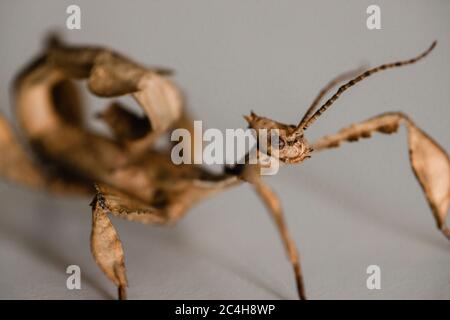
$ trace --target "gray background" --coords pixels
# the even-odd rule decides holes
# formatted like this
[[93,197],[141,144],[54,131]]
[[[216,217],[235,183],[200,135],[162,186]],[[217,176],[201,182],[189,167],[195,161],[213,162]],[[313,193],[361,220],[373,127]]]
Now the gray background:
[[[401,110],[408,114],[446,149],[450,151],[450,62],[450,1],[440,1],[98,1],[10,1],[0,0],[0,108],[12,121],[10,87],[14,74],[39,51],[46,31],[59,27],[71,43],[105,44],[143,63],[170,66],[177,71],[175,79],[187,94],[191,111],[208,126],[221,129],[245,127],[242,115],[251,111],[286,122],[297,122],[319,89],[335,75],[365,63],[373,65],[411,57],[426,49],[434,39],[440,40],[436,50],[425,60],[416,65],[376,75],[348,92],[308,132],[310,140],[333,132],[346,125],[386,111]],[[409,166],[405,130],[395,136],[383,136],[316,155],[301,165],[284,167],[278,175],[266,179],[281,197],[291,232],[300,249],[308,296],[313,299],[417,299],[448,299],[450,295],[450,244],[436,229],[431,213]],[[275,229],[267,213],[249,186],[241,186],[212,198],[196,207],[176,227],[164,229],[113,219],[125,247],[131,298],[234,299],[296,299],[296,292],[292,272]],[[20,298],[107,299],[116,297],[116,290],[95,265],[89,250],[90,218],[89,199],[54,198],[47,194],[0,182],[0,298]],[[82,31],[65,31],[66,7],[74,2],[82,8]],[[382,11],[382,30],[370,31],[366,28],[366,7],[373,3],[380,4]],[[65,268],[71,264],[80,265],[82,272],[82,290],[67,291]],[[382,272],[382,290],[366,289],[366,267],[371,264],[380,265]],[[93,112],[107,102],[89,97]]]

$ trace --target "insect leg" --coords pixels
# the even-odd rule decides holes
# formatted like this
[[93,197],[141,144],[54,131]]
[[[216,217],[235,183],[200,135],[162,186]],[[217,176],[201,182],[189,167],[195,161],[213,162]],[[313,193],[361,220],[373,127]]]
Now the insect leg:
[[109,218],[107,209],[102,202],[101,198],[97,195],[91,204],[92,208],[92,222],[91,245],[91,250],[95,260],[104,273],[118,288],[118,296],[121,300],[126,299],[126,288],[127,286],[126,271],[124,260],[124,253],[121,242],[116,231]]
[[171,216],[163,211],[128,195],[114,188],[102,184],[96,185],[97,193],[91,204],[92,210],[92,218],[91,251],[97,264],[106,276],[118,287],[118,299],[126,299],[126,290],[127,286],[126,271],[124,260],[124,251],[118,235],[108,216],[110,214],[127,220],[150,224],[164,224],[170,222]]
[[300,262],[299,256],[295,244],[290,235],[285,221],[283,211],[278,197],[262,180],[259,175],[258,168],[256,167],[247,166],[242,174],[242,178],[252,184],[255,190],[262,200],[272,216],[275,222],[280,234],[289,258],[294,270],[297,288],[300,299],[306,299],[304,284]]
[[354,124],[341,130],[336,134],[323,137],[312,145],[315,152],[334,147],[337,147],[344,141],[354,142],[361,138],[369,138],[373,132],[388,134],[396,132],[400,124],[405,124],[408,132],[408,140],[410,161],[412,169],[423,191],[435,218],[438,227],[450,241],[450,230],[446,224],[446,219],[450,206],[450,159],[445,150],[441,147],[429,136],[415,125],[413,121],[403,113],[396,112],[382,114],[357,124]]

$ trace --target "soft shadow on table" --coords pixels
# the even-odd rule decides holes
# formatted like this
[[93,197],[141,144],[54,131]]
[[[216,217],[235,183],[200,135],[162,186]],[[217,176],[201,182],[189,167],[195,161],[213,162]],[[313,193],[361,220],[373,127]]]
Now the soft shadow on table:
[[[193,243],[190,236],[192,229],[184,227],[181,221],[176,227],[177,230],[159,226],[146,226],[146,228],[139,228],[134,231],[145,234],[138,237],[145,236],[151,238],[150,243],[155,244],[157,243],[164,244],[164,247],[169,248],[181,256],[188,256],[193,260],[204,261],[212,264],[225,271],[233,274],[241,279],[250,283],[256,287],[273,295],[274,299],[296,299],[294,288],[290,297],[286,292],[282,293],[274,288],[273,285],[264,280],[264,278],[254,273],[250,266],[242,265],[221,254],[217,254],[209,249],[197,243]],[[147,233],[152,231],[156,232],[152,235]]]
[[[202,259],[213,263],[221,268],[230,272],[245,280],[250,282],[254,285],[270,293],[275,297],[279,299],[285,300],[292,299],[297,299],[293,290],[292,296],[288,296],[286,293],[282,293],[274,288],[273,285],[264,280],[263,278],[258,276],[252,269],[247,266],[240,265],[228,258],[223,255],[219,255],[215,254],[209,250],[200,246],[196,245],[192,245],[186,240],[181,243],[180,245],[184,246],[183,251],[195,255],[198,259]],[[176,248],[179,250],[181,248]]]
[[[5,215],[0,215],[0,233],[10,238],[16,243],[20,245],[36,258],[50,264],[65,273],[65,266],[73,264],[62,253],[60,249],[56,248],[47,238],[48,230],[54,230],[55,224],[57,220],[54,215],[55,213],[50,214],[46,213],[42,220],[48,227],[46,231],[39,227],[28,230],[26,228],[22,228],[17,222],[12,219],[5,219]],[[105,299],[114,299],[117,298],[104,288],[93,278],[85,272],[83,272],[83,282],[88,284],[93,288]],[[50,212],[48,211],[37,208],[37,212],[33,212],[33,214],[41,215],[44,212]],[[60,241],[64,241],[64,239],[60,239]]]
[[[319,173],[310,171],[303,170],[298,176],[291,175],[287,175],[286,179],[295,180],[294,183],[307,185],[308,192],[324,195],[327,201],[346,208],[345,213],[353,217],[351,218],[369,220],[372,224],[376,224],[385,229],[389,230],[394,233],[407,237],[414,241],[420,241],[448,253],[450,249],[448,241],[446,242],[444,237],[434,224],[430,224],[429,228],[433,228],[437,235],[443,238],[433,236],[423,228],[417,226],[408,222],[406,218],[402,221],[398,217],[390,219],[387,215],[379,214],[385,212],[389,212],[395,215],[395,210],[391,207],[385,206],[382,200],[377,201],[367,198],[362,201],[359,197],[354,197],[349,189],[343,187],[332,180],[322,177]],[[429,215],[430,221],[434,219],[430,210],[428,207],[424,215]],[[424,203],[426,198],[422,195]]]
[[[27,212],[27,214],[33,214],[38,216],[40,222],[31,228],[21,227],[19,219],[7,219],[8,215],[0,215],[0,233],[21,246],[36,258],[51,265],[57,270],[65,271],[64,267],[73,264],[73,259],[68,259],[62,250],[54,245],[53,242],[57,236],[53,233],[58,233],[60,222],[64,217],[60,215],[53,209],[48,207],[46,201],[41,202],[37,201],[35,212]],[[165,245],[170,245],[184,254],[188,252],[197,258],[206,260],[234,274],[281,299],[288,299],[284,295],[274,289],[260,277],[256,276],[251,269],[247,269],[224,257],[212,254],[205,249],[195,247],[186,242],[183,233],[183,227],[177,231],[177,236],[171,236],[169,240],[165,241]],[[102,287],[99,282],[85,271],[83,274],[83,282],[87,283],[98,292],[102,298],[109,299],[115,299],[113,292]],[[159,240],[164,241],[164,236]],[[58,241],[64,241],[63,238]],[[90,268],[81,268],[87,270]]]

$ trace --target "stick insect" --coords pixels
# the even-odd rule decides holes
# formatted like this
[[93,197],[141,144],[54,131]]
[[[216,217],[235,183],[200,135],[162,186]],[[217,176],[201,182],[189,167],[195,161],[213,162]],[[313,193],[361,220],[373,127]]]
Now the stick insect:
[[[18,75],[14,85],[15,110],[21,130],[28,142],[27,147],[20,141],[4,117],[0,115],[0,174],[11,181],[36,188],[43,188],[58,194],[77,194],[94,196],[91,203],[92,215],[91,251],[96,262],[103,272],[117,287],[119,299],[126,299],[128,286],[122,244],[109,216],[113,215],[124,219],[154,225],[170,225],[180,220],[193,205],[214,194],[243,183],[250,183],[265,205],[275,222],[294,272],[298,295],[302,299],[306,299],[299,255],[287,227],[279,198],[260,176],[261,165],[246,164],[224,169],[223,173],[211,173],[201,166],[182,164],[177,166],[171,162],[170,147],[159,149],[154,148],[155,141],[165,133],[175,128],[185,128],[192,131],[192,122],[184,107],[182,93],[170,79],[171,70],[157,67],[145,67],[111,50],[102,47],[70,46],[55,38],[50,38],[44,51]],[[435,41],[429,49],[413,59],[387,64],[365,71],[357,70],[338,76],[321,90],[297,125],[287,125],[252,113],[244,118],[252,129],[279,129],[279,140],[268,147],[281,163],[293,164],[302,162],[316,152],[337,147],[344,141],[356,141],[361,138],[368,138],[375,132],[390,134],[396,132],[401,123],[407,127],[411,167],[422,188],[440,231],[450,240],[450,231],[445,222],[450,203],[450,159],[444,150],[406,115],[399,112],[385,113],[345,128],[335,134],[326,136],[311,144],[305,139],[305,131],[350,87],[377,72],[415,63],[429,54],[435,46]],[[89,92],[100,97],[112,98],[131,95],[145,113],[142,117],[130,111],[120,102],[112,101],[99,116],[107,125],[113,135],[104,136],[89,129],[85,122],[85,115],[76,83],[77,80],[86,80]],[[320,106],[322,99],[335,87],[344,82],[337,91]]]

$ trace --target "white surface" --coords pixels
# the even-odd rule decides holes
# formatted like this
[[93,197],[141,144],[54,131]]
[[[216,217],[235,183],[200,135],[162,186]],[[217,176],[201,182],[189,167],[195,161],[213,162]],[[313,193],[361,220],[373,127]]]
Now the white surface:
[[[311,140],[352,123],[386,111],[401,110],[408,114],[446,149],[450,151],[450,38],[450,1],[377,1],[382,10],[382,31],[368,31],[365,25],[366,9],[372,1],[205,1],[77,1],[82,10],[82,30],[64,32],[71,43],[105,44],[144,63],[169,66],[177,71],[175,79],[187,94],[191,110],[210,127],[222,129],[245,127],[242,115],[251,111],[286,122],[297,122],[319,89],[336,74],[369,62],[372,66],[414,56],[429,46],[435,38],[439,41],[437,48],[427,59],[416,65],[379,74],[350,90],[308,131]],[[409,166],[405,133],[402,129],[396,136],[381,136],[317,155],[299,166],[283,167],[279,174],[266,180],[281,196],[291,232],[300,249],[308,297],[315,299],[450,299],[450,244],[436,229],[431,213]],[[197,206],[174,228],[164,229],[113,219],[124,245],[130,286],[129,297],[139,299],[296,299],[296,291],[292,272],[275,229],[265,210],[247,185],[219,195]],[[91,216],[88,199],[55,199],[48,195],[0,182],[0,298],[53,299],[115,299],[116,290],[95,265],[89,250]],[[56,26],[64,30],[67,6],[73,1],[1,1],[0,6],[0,108],[12,119],[8,89],[15,73],[38,51],[45,32]],[[71,264],[80,265],[82,272],[82,290],[67,291],[65,268]],[[382,290],[366,289],[366,267],[371,264],[380,265],[382,273]],[[98,99],[87,99],[98,109],[107,103]]]

